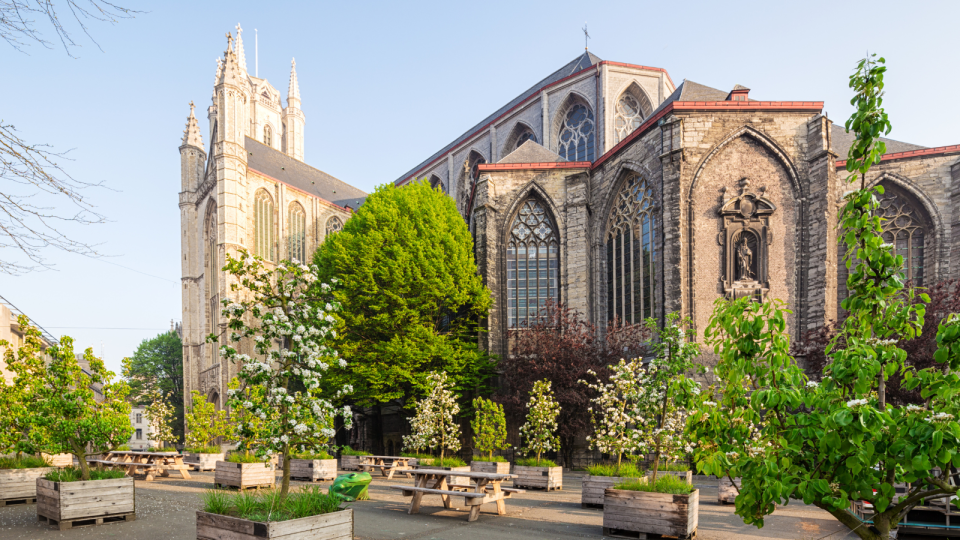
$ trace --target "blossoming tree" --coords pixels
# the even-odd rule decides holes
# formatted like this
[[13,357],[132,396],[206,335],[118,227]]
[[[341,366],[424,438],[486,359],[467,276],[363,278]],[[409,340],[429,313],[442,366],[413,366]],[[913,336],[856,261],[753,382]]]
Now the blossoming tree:
[[145,408],[145,413],[149,422],[150,436],[157,448],[164,448],[164,442],[173,442],[175,438],[172,427],[172,423],[174,412],[168,403],[168,399],[161,395],[159,389],[155,388],[149,392],[148,397],[150,402]]
[[427,415],[423,414],[423,401],[417,401],[414,397],[411,404],[416,412],[409,420],[411,433],[402,437],[403,444],[405,450],[418,454],[423,450],[429,447],[429,439],[431,435],[429,426],[427,424]]
[[217,411],[215,404],[205,399],[200,392],[194,390],[191,394],[192,404],[185,416],[186,438],[186,446],[188,450],[204,450],[212,446],[217,438],[230,436],[233,432],[233,428],[227,418],[226,410]]
[[527,443],[520,451],[525,454],[536,453],[538,465],[543,452],[559,450],[560,446],[559,438],[556,434],[557,428],[557,418],[560,413],[560,404],[555,400],[551,387],[551,382],[547,380],[535,381],[533,388],[530,393],[531,397],[527,404],[528,413],[525,422],[520,429],[521,438]]
[[[883,220],[877,213],[882,186],[869,187],[865,176],[871,165],[879,162],[886,148],[879,136],[890,132],[890,122],[882,108],[884,60],[862,59],[850,80],[856,111],[846,127],[857,135],[846,160],[851,184],[860,186],[845,197],[839,216],[848,272],[847,288],[851,293],[841,304],[850,314],[842,324],[837,338],[826,350],[828,360],[821,383],[809,381],[789,353],[785,304],[774,299],[758,303],[746,299],[718,302],[705,335],[721,358],[716,368],[720,381],[688,423],[689,432],[702,441],[695,457],[703,473],[743,478],[735,508],[744,521],[761,527],[777,503],[798,499],[826,510],[864,540],[895,538],[898,525],[910,510],[925,499],[956,495],[959,489],[948,481],[953,469],[960,466],[960,399],[960,317],[948,315],[938,328],[934,368],[917,369],[904,363],[906,353],[897,346],[898,338],[916,336],[924,324],[924,305],[914,302],[914,291],[904,290],[903,259],[883,238]],[[896,372],[901,372],[906,390],[919,390],[925,405],[892,406],[886,402],[885,380]],[[852,501],[865,501],[874,507],[873,523],[864,523],[848,510]],[[896,494],[897,484],[908,484],[907,493]]]
[[456,395],[451,389],[452,383],[444,372],[433,372],[428,375],[428,382],[429,394],[416,404],[417,413],[410,423],[414,434],[410,438],[404,437],[405,446],[413,448],[425,447],[438,450],[441,463],[444,457],[445,450],[457,451],[461,448],[459,423],[455,419],[460,410]]
[[[226,273],[234,279],[229,288],[239,297],[223,300],[223,316],[227,318],[230,331],[229,343],[220,347],[220,354],[241,366],[238,375],[239,387],[229,389],[229,405],[241,416],[259,420],[237,423],[237,435],[242,445],[266,460],[269,454],[277,453],[283,456],[283,475],[280,497],[285,498],[289,490],[291,454],[297,452],[317,452],[326,448],[334,432],[334,418],[341,414],[346,428],[351,428],[352,415],[349,407],[336,408],[328,397],[323,396],[320,387],[321,378],[332,363],[347,364],[326,342],[335,336],[333,314],[338,308],[336,302],[325,302],[332,289],[328,284],[311,287],[317,280],[316,268],[284,260],[271,269],[261,259],[241,250],[238,258],[227,255]],[[240,352],[238,345],[244,339],[252,339],[253,356]],[[336,398],[352,390],[348,386],[336,391]],[[216,341],[218,337],[211,335],[207,340]]]
[[590,446],[602,452],[617,456],[617,467],[620,467],[624,453],[635,451],[641,444],[641,436],[644,423],[643,413],[651,408],[649,404],[656,396],[648,378],[649,373],[645,370],[641,358],[628,361],[621,359],[617,365],[611,367],[610,381],[604,384],[593,370],[587,371],[597,379],[597,383],[580,382],[596,392],[596,396],[590,400],[592,405],[588,408],[594,428],[594,433],[586,437]]
[[508,448],[505,414],[502,405],[478,396],[473,403],[475,414],[471,427],[474,433],[474,445],[476,449],[487,454],[489,459],[493,459],[493,451]]

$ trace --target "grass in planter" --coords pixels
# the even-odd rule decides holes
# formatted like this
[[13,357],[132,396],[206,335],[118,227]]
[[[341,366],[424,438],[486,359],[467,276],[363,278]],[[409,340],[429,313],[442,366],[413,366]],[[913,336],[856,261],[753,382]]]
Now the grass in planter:
[[175,448],[171,447],[164,447],[162,448],[149,448],[148,451],[151,452],[173,452],[175,453],[179,451]]
[[558,465],[553,461],[549,459],[543,458],[540,459],[539,464],[535,457],[530,457],[526,458],[520,458],[516,460],[515,465],[521,466],[538,467],[557,467]]
[[23,469],[48,467],[52,466],[44,458],[31,455],[23,455],[19,457],[0,457],[0,469]]
[[[658,473],[659,471],[682,472],[690,471],[692,470],[689,464],[683,463],[667,463],[665,464],[661,463],[658,468]],[[652,464],[649,470],[652,471]]]
[[352,456],[362,456],[371,455],[371,453],[366,451],[358,450],[354,450],[348,446],[344,446],[341,450],[341,455]]
[[508,462],[505,458],[501,456],[492,456],[494,457],[486,456],[474,456],[471,461],[482,462]]
[[443,467],[463,467],[467,465],[462,459],[455,457],[444,457],[442,460],[438,458],[433,458],[432,466]]
[[194,454],[218,454],[222,453],[220,447],[213,445],[215,446],[210,446],[189,448],[185,448],[184,452]]
[[652,492],[668,494],[688,494],[695,490],[694,486],[672,475],[658,476],[657,481],[653,484],[649,483],[644,480],[637,480],[621,483],[613,487],[615,489],[634,491]]
[[245,492],[235,493],[224,490],[209,490],[204,492],[202,496],[205,512],[236,517],[253,521],[283,521],[324,514],[338,511],[342,500],[338,496],[325,494],[318,485],[290,491],[286,500],[281,505],[278,490],[269,490],[261,492]]
[[614,464],[595,464],[586,468],[586,471],[592,476],[622,477],[627,478],[638,478],[645,475],[634,463],[626,462],[622,462],[619,468]]
[[[44,478],[51,481],[58,482],[74,482],[81,481],[82,473],[81,468],[71,467],[66,467],[46,474]],[[124,470],[90,468],[90,481],[124,478],[126,475]]]
[[415,459],[425,460],[429,459],[431,460],[436,457],[429,454],[425,454],[408,452],[401,452],[399,457],[417,458]]
[[258,457],[254,454],[249,452],[232,452],[226,459],[227,462],[236,463],[265,463],[264,459]]
[[322,451],[317,453],[305,453],[293,454],[290,459],[313,460],[323,460],[336,459],[325,451]]

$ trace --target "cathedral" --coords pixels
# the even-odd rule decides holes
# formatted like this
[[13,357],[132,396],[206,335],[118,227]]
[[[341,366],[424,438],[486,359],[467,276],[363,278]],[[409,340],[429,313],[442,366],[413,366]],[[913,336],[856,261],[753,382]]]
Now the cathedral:
[[[508,355],[510,330],[523,328],[549,300],[563,301],[601,327],[615,319],[632,322],[676,312],[690,318],[701,337],[717,298],[782,299],[792,311],[788,326],[793,336],[838,318],[845,280],[836,230],[836,215],[847,188],[843,161],[853,137],[825,116],[822,101],[756,101],[744,85],[722,90],[685,80],[676,85],[665,69],[603,60],[587,51],[523,92],[396,180],[397,187],[423,178],[453,198],[473,234],[478,267],[494,298],[482,344],[494,354]],[[180,148],[184,367],[186,392],[197,390],[219,405],[235,366],[222,365],[215,346],[205,343],[205,335],[224,333],[218,302],[228,291],[222,270],[226,254],[245,249],[272,261],[307,258],[328,233],[336,231],[362,202],[366,193],[302,162],[305,126],[294,64],[284,107],[278,89],[247,72],[240,27],[217,67],[205,149],[192,107]],[[960,275],[960,145],[929,148],[887,139],[887,153],[868,178],[886,189],[882,204],[888,239],[905,258],[905,277],[922,286]]]

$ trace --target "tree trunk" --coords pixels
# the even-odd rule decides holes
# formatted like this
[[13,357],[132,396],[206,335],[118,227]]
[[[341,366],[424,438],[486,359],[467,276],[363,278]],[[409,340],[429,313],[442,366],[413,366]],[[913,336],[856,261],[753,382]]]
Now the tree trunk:
[[90,471],[88,463],[86,461],[86,449],[76,443],[71,441],[71,445],[73,449],[73,453],[78,459],[81,472],[81,480],[86,481],[90,481]]
[[282,455],[283,465],[283,471],[280,496],[281,501],[285,500],[289,491],[291,458],[289,444],[285,444]]

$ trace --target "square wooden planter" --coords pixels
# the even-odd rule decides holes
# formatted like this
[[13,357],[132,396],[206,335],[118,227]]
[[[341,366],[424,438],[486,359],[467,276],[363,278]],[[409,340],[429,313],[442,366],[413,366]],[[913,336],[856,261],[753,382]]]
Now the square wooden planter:
[[183,460],[185,464],[193,466],[194,469],[198,471],[208,471],[215,470],[217,461],[225,461],[225,454],[223,453],[214,454],[210,453],[185,453]]
[[266,538],[271,539],[298,540],[353,540],[353,512],[351,508],[330,513],[291,520],[275,522],[257,522],[229,516],[208,513],[197,511],[197,540],[258,540]]
[[292,459],[290,463],[290,474],[292,479],[303,480],[312,482],[316,481],[333,480],[337,477],[337,459],[316,460]]
[[582,497],[581,501],[582,507],[602,507],[604,504],[604,494],[605,490],[623,482],[633,479],[622,477],[596,476],[589,475],[585,475],[582,480]]
[[37,495],[37,479],[56,469],[52,466],[26,469],[0,469],[0,507],[16,504],[29,504],[34,503]]
[[346,455],[342,455],[340,459],[340,469],[350,471],[359,471],[360,459],[361,456]]
[[681,539],[690,539],[696,535],[698,524],[698,510],[699,490],[694,490],[691,494],[681,495],[621,490],[607,488],[604,495],[603,528],[603,535],[618,535],[624,532],[639,533],[642,539],[648,534],[675,536]]
[[[692,471],[658,471],[657,476],[659,478],[667,475],[676,477],[688,483],[692,484]],[[652,470],[647,470],[647,476],[649,479],[652,475]]]
[[272,463],[235,463],[223,461],[216,462],[214,484],[220,487],[235,487],[239,489],[267,487],[272,488],[275,484],[275,471]]
[[495,473],[502,474],[510,474],[511,464],[508,462],[494,462],[472,461],[470,465],[470,471],[475,472]]
[[45,520],[62,530],[83,525],[98,525],[108,522],[135,520],[135,497],[134,478],[128,477],[119,479],[115,479],[71,482],[54,482],[39,477],[36,481],[37,503],[37,515],[41,521]]
[[741,486],[741,478],[736,478],[732,481],[727,477],[725,476],[719,479],[719,486],[718,502],[721,504],[735,504],[735,500],[738,495],[738,490]]
[[518,475],[518,478],[514,479],[513,483],[515,488],[530,488],[543,489],[548,491],[553,490],[562,490],[562,467],[548,467],[526,466],[515,465],[512,473]]

